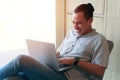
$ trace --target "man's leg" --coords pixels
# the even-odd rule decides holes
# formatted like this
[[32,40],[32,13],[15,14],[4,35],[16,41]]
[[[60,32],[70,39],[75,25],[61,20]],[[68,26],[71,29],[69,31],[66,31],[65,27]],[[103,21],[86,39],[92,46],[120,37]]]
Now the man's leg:
[[22,55],[21,55],[17,57],[12,61],[2,68],[0,70],[0,79],[10,76],[15,75],[13,74],[18,74],[19,72],[23,72],[25,76],[29,78],[31,80],[40,80],[38,79],[43,80],[67,80],[65,76],[62,72],[60,73],[61,72],[57,72],[53,70],[47,66],[42,64],[39,62],[28,56]]
[[12,76],[10,76],[3,79],[1,80],[29,80],[26,76],[16,75]]

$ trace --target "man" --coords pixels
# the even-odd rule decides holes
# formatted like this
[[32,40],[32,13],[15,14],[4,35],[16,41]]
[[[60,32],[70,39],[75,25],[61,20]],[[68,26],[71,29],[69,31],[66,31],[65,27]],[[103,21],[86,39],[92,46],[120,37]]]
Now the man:
[[93,20],[93,14],[94,10],[93,6],[89,3],[87,4],[82,4],[76,7],[73,14],[72,21],[73,25],[73,29],[68,33],[60,47],[59,47],[57,51],[57,55],[63,57],[58,59],[60,65],[61,64],[73,65],[75,66],[71,69],[60,72],[55,71],[49,67],[40,63],[28,56],[22,55],[19,56],[15,59],[9,63],[1,69],[0,70],[0,80],[2,80],[2,79],[16,74],[16,75],[20,73],[21,72],[30,80],[102,80],[102,78],[104,74],[105,69],[107,68],[109,55],[109,51],[107,42],[105,38],[105,37],[100,34],[98,34],[94,29],[93,30],[91,25]]

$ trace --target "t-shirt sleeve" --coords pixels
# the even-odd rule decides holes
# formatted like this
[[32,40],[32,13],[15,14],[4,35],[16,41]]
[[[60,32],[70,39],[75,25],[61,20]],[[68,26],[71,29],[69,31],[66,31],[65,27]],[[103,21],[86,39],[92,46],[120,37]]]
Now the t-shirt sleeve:
[[63,41],[59,47],[58,47],[57,51],[61,52],[62,49],[65,41],[69,38],[70,32],[65,36],[65,37]]
[[109,49],[107,41],[105,38],[105,37],[102,36],[102,37],[95,41],[94,51],[91,62],[95,64],[97,64],[101,66],[106,67],[108,66],[109,56]]

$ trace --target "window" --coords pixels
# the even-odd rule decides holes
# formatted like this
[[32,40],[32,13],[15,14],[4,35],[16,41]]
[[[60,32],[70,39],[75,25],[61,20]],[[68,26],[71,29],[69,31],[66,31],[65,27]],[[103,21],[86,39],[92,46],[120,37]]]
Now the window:
[[26,40],[26,38],[43,41],[49,42],[56,43],[56,25],[55,18],[56,20],[55,9],[55,0],[21,0],[0,0],[0,52],[4,51],[20,49],[21,48],[25,48],[26,46],[25,38]]

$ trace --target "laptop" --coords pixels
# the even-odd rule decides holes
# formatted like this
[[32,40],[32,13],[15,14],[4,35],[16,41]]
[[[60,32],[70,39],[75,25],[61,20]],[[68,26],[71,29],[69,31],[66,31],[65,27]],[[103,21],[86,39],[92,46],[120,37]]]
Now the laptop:
[[38,61],[43,64],[45,64],[51,68],[57,71],[61,71],[72,68],[72,66],[67,66],[69,65],[65,66],[67,65],[59,65],[57,58],[55,46],[53,43],[51,43],[39,41],[34,40],[26,39],[27,47],[28,47],[29,55]]

